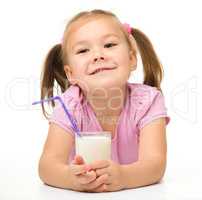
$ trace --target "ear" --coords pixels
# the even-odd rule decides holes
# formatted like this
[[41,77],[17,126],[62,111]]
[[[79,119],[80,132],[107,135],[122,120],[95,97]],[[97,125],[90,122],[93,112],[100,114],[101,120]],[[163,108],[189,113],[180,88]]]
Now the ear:
[[129,40],[131,45],[130,54],[130,58],[131,64],[130,62],[131,70],[131,71],[136,70],[137,66],[137,53],[138,47],[137,49],[137,44],[134,37],[130,34],[129,36]]
[[64,65],[64,70],[68,80],[72,85],[75,85],[76,83],[74,78],[73,77],[71,67],[68,65]]
[[129,52],[130,56],[129,54],[130,58],[130,67],[131,71],[132,71],[136,70],[137,66],[137,58],[135,50],[130,50],[130,54]]

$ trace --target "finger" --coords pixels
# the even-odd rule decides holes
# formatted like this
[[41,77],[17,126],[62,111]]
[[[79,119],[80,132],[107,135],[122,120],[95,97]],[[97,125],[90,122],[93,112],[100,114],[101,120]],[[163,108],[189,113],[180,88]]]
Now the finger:
[[85,163],[83,158],[81,157],[83,156],[77,155],[74,157],[74,159],[72,163],[75,164],[84,164]]
[[105,168],[109,166],[110,166],[110,162],[107,160],[98,160],[96,161],[95,161],[92,163],[90,165],[92,169],[96,169]]
[[109,174],[108,168],[104,168],[100,169],[97,169],[95,170],[97,177],[101,176],[105,174],[106,174],[110,175]]
[[101,185],[96,188],[90,191],[93,192],[94,192],[98,193],[106,191],[106,184],[103,184]]
[[93,171],[91,171],[84,174],[80,174],[82,175],[77,176],[78,180],[79,183],[83,185],[89,184],[90,183],[95,180],[96,180],[96,173]]
[[[83,156],[77,155],[74,157],[74,159],[71,164],[75,165],[73,166],[72,167],[73,173],[76,175],[80,174],[85,173],[91,170],[91,167],[88,165],[84,165],[85,163],[83,158],[81,157]],[[82,165],[82,167],[81,167],[77,165]]]
[[73,160],[72,160],[71,164],[77,164],[75,159]]
[[75,159],[78,165],[79,164],[84,164],[85,162],[82,156],[78,155],[77,156],[76,154]]
[[103,175],[99,177],[94,181],[93,181],[90,183],[89,184],[85,184],[85,188],[89,190],[95,190],[93,189],[97,188],[103,184],[109,183],[108,182],[108,175],[106,174],[104,175]]
[[71,167],[71,169],[74,175],[78,175],[81,174],[86,173],[86,165],[78,165],[72,164]]

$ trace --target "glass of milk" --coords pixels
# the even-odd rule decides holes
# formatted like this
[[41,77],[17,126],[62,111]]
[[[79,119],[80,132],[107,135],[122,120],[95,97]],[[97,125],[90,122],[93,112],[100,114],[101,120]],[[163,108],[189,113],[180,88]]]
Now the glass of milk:
[[87,163],[91,163],[96,160],[110,160],[111,158],[111,133],[106,131],[102,131],[104,132],[80,132],[80,136],[75,135],[75,141],[76,151],[76,155],[78,155],[82,156],[86,164]]

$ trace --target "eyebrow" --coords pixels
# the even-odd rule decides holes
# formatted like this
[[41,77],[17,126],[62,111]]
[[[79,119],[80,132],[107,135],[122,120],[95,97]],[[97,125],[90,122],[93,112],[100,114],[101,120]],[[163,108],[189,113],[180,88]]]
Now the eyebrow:
[[[73,50],[77,45],[80,45],[88,43],[88,40],[83,40],[76,42],[72,47]],[[111,33],[107,34],[106,34],[101,37],[104,39],[108,37],[113,37],[120,38],[117,34]]]

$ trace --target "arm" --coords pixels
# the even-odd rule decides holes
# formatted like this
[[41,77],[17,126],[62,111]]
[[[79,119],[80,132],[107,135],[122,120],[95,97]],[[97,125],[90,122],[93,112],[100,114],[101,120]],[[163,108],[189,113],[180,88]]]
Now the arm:
[[166,166],[166,154],[167,150],[166,139],[165,120],[164,117],[159,119],[155,120],[147,125],[141,130],[140,134],[139,153],[139,157],[137,162],[127,165],[122,165],[123,182],[124,188],[132,188],[139,187],[156,183],[160,181],[164,174]]
[[63,188],[72,188],[71,184],[70,173],[68,163],[68,159],[73,143],[73,137],[64,130],[55,124],[51,122],[49,129],[48,134],[41,157],[39,162],[39,166],[38,171],[39,171],[39,175],[42,181],[47,184],[50,185]]

